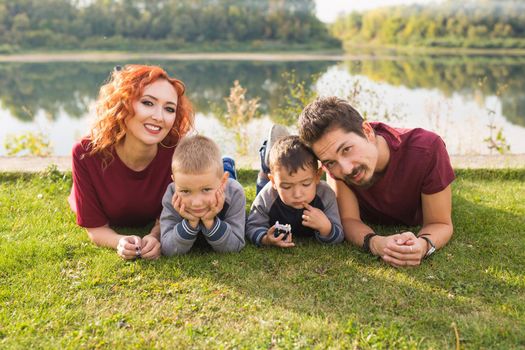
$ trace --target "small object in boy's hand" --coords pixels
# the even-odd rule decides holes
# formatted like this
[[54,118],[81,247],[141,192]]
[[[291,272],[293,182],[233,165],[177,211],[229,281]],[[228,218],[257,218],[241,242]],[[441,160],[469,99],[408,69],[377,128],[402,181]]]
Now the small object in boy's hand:
[[136,254],[137,258],[141,258],[141,251],[139,247],[137,245],[136,248]]
[[284,224],[286,225],[281,224],[280,225],[278,221],[276,221],[275,226],[274,237],[276,238],[280,236],[282,234],[284,234],[284,237],[282,239],[283,241],[287,239],[288,236],[291,231],[291,225],[289,224]]

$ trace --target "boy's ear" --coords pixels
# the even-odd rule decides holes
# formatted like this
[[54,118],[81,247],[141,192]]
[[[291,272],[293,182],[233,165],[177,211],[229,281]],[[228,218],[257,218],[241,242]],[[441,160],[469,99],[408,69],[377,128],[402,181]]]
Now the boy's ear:
[[172,181],[175,182],[175,179],[173,173],[171,176]]
[[230,175],[229,172],[225,171],[222,176],[220,183],[220,186],[223,190],[225,187],[227,182]]
[[319,183],[321,179],[323,172],[324,171],[322,167],[319,167],[317,170],[315,178],[317,184],[318,183]]
[[269,172],[268,177],[272,183],[272,185],[274,188],[275,189],[276,189],[275,182],[273,175],[270,173]]

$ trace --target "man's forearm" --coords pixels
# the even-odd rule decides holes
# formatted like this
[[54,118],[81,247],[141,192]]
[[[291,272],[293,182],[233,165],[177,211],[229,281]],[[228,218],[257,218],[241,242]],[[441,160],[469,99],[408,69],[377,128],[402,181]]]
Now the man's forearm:
[[430,239],[434,244],[437,250],[447,244],[451,237],[453,232],[453,224],[437,223],[433,223],[429,224],[423,226],[419,231],[418,236],[424,235]]
[[360,220],[352,219],[343,219],[342,222],[345,238],[348,241],[359,247],[362,247],[364,242],[364,237],[369,233],[375,232],[367,225]]

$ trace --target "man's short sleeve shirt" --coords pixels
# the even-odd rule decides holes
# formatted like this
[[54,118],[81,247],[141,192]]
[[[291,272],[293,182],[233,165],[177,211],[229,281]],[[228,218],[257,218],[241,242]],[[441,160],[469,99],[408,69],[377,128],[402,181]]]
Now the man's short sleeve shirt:
[[369,188],[363,189],[351,186],[358,199],[361,217],[364,222],[387,224],[401,224],[413,226],[422,224],[423,219],[421,194],[433,194],[442,191],[453,181],[455,177],[444,142],[437,134],[420,128],[412,129],[393,128],[383,123],[371,123],[377,135],[382,136],[386,141],[390,150],[390,158],[388,166],[378,181]]

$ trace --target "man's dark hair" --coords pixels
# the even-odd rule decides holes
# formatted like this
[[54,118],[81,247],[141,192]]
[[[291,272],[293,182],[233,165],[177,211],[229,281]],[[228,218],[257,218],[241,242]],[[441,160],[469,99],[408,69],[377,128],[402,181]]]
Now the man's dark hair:
[[334,96],[328,97],[320,97],[310,103],[304,108],[299,117],[299,133],[301,140],[310,146],[321,138],[326,132],[331,131],[337,128],[341,128],[347,132],[353,132],[362,137],[366,137],[363,131],[363,118],[347,101]]
[[273,145],[270,151],[269,160],[270,173],[277,167],[283,167],[292,175],[297,172],[300,168],[305,169],[312,168],[314,171],[318,169],[318,164],[317,159],[309,147],[304,144],[300,139],[299,136],[294,135],[290,136],[287,136],[280,139]]

